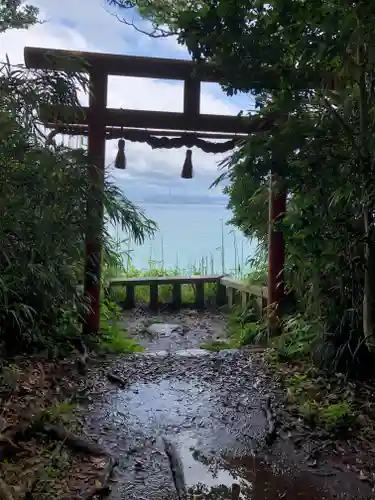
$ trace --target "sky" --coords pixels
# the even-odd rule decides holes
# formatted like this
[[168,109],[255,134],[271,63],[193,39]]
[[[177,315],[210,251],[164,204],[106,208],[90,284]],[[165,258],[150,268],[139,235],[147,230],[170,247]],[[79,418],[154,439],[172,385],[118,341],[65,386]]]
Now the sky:
[[[187,59],[190,58],[186,48],[178,44],[175,38],[153,39],[120,22],[116,16],[117,12],[105,5],[105,0],[29,0],[27,3],[37,6],[40,10],[39,18],[43,22],[26,30],[10,30],[0,35],[0,58],[4,61],[6,53],[12,64],[23,63],[23,51],[25,46],[79,50],[120,54]],[[127,160],[127,169],[122,171],[112,168],[117,150],[117,141],[106,141],[106,165],[109,175],[133,202],[154,199],[162,201],[165,197],[171,195],[185,204],[198,199],[209,202],[225,201],[220,188],[209,190],[209,186],[218,174],[218,164],[227,154],[207,154],[193,147],[194,178],[190,180],[181,179],[180,175],[185,156],[186,149],[160,150],[153,150],[145,144],[127,142],[126,148]],[[114,108],[123,108],[181,112],[183,104],[183,83],[179,82],[120,77],[109,77],[108,92],[108,106]],[[240,110],[247,110],[251,104],[246,97],[227,97],[218,85],[203,83],[201,97],[201,113],[237,115]],[[147,30],[147,22],[139,26]],[[135,14],[123,13],[129,16]]]

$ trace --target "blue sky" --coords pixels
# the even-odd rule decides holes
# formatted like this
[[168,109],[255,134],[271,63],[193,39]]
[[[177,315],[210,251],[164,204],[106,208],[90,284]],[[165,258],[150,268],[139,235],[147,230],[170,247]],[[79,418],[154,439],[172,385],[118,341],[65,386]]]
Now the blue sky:
[[[23,63],[23,46],[33,46],[159,57],[181,58],[188,59],[189,53],[172,38],[155,40],[139,33],[119,21],[105,5],[103,0],[29,0],[40,9],[40,17],[44,22],[28,30],[10,31],[0,36],[1,57],[7,53],[12,63]],[[179,178],[185,155],[185,150],[152,150],[147,145],[134,143],[127,144],[128,167],[126,171],[116,171],[111,166],[116,154],[116,141],[108,141],[106,151],[106,160],[108,171],[129,198],[136,202],[156,196],[160,198],[170,193],[187,203],[193,198],[207,198],[207,202],[221,196],[221,189],[208,191],[208,187],[217,175],[217,164],[226,156],[206,154],[196,149],[193,150],[194,180],[184,180]],[[182,82],[109,77],[108,102],[109,107],[173,111],[182,111],[183,93]],[[202,84],[201,112],[219,114],[236,114],[241,110],[250,108],[250,100],[243,96],[228,98],[216,84]],[[142,29],[147,29],[147,24],[142,24]]]

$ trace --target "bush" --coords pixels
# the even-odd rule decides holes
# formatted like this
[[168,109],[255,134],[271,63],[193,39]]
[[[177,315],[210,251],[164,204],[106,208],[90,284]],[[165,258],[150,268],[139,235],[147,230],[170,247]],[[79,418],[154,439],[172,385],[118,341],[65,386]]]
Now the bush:
[[[44,104],[79,106],[77,91],[88,87],[85,78],[77,75],[39,71],[29,71],[20,67],[14,68],[8,61],[0,69],[0,313],[0,345],[9,352],[34,349],[53,344],[53,338],[63,332],[73,335],[79,312],[86,307],[82,295],[77,293],[77,284],[83,282],[83,262],[84,240],[88,227],[86,207],[89,189],[86,172],[88,164],[87,154],[83,149],[73,150],[50,140],[40,131],[40,124],[36,117],[39,110]],[[116,223],[138,242],[142,242],[145,236],[152,233],[156,226],[128,200],[124,197],[120,190],[106,179],[103,200],[105,211],[105,224]],[[35,11],[15,9],[11,7],[0,9],[0,25],[19,27],[20,23],[20,12],[25,14],[24,23],[31,24],[36,20],[31,14]],[[105,230],[102,236],[105,258],[112,256],[108,235]],[[102,193],[96,185],[95,192]],[[66,318],[73,313],[74,318]]]

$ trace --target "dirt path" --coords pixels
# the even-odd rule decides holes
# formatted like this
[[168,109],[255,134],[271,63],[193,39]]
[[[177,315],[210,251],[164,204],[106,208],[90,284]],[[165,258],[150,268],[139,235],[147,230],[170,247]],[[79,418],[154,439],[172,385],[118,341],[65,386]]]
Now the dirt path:
[[[265,369],[262,352],[258,350],[230,350],[213,353],[199,349],[200,344],[210,338],[224,338],[226,334],[225,322],[219,315],[185,312],[173,315],[150,316],[145,313],[124,317],[128,330],[145,347],[145,351],[117,362],[109,368],[127,382],[124,388],[110,383],[104,397],[93,399],[85,418],[88,431],[92,436],[101,436],[101,441],[119,460],[117,482],[110,496],[110,500],[171,500],[179,498],[177,490],[181,482],[181,470],[188,490],[188,498],[220,500],[235,498],[256,500],[353,498],[360,499],[372,498],[371,487],[354,475],[325,462],[311,470],[288,440],[278,439],[270,447],[267,443],[269,436],[269,421],[265,410],[271,396],[271,407],[276,408],[275,395],[277,391],[275,383]],[[166,449],[166,442],[177,450],[181,462],[177,467],[177,478],[173,476],[173,459]],[[234,484],[240,486],[240,496],[230,496]]]

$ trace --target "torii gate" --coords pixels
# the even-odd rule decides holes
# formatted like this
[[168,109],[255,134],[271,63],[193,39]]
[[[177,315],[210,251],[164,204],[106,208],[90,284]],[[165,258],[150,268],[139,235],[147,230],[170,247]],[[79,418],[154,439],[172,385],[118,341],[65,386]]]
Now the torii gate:
[[[262,118],[200,114],[201,81],[220,83],[223,74],[212,65],[185,60],[167,59],[25,47],[24,55],[26,68],[63,71],[88,72],[90,81],[90,93],[89,104],[78,117],[76,109],[52,110],[42,113],[41,120],[55,132],[88,137],[88,178],[92,185],[104,186],[105,152],[105,140],[118,138],[147,143],[153,147],[163,148],[196,146],[207,152],[223,152],[234,148],[237,140],[249,134],[272,129],[273,120]],[[139,110],[123,110],[107,108],[107,88],[109,75],[178,80],[184,81],[183,113]],[[85,270],[84,293],[91,306],[84,319],[84,333],[91,334],[98,332],[100,325],[101,232],[103,221],[103,205],[102,200],[88,196],[87,214],[95,214],[96,223],[88,226],[85,243]],[[275,228],[273,222],[281,219],[286,211],[286,192],[275,194],[270,187],[269,203],[268,282],[268,305],[278,313],[273,317],[278,318],[284,295],[284,283],[283,272],[285,257],[284,235]],[[187,154],[182,177],[191,178],[191,157]],[[122,153],[124,142],[119,140],[118,168],[126,168]],[[224,143],[213,143],[202,138],[229,139]]]

